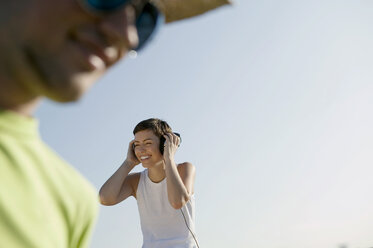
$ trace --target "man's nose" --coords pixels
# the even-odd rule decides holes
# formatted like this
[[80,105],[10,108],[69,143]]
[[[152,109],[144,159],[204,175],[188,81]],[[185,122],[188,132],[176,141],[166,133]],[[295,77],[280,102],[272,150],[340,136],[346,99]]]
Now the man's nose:
[[109,44],[119,49],[120,55],[124,55],[128,51],[136,47],[137,47],[139,41],[137,33],[136,24],[135,26],[136,16],[135,10],[132,5],[128,5],[121,10],[115,11],[102,17],[99,23],[99,28],[102,33],[107,39]]

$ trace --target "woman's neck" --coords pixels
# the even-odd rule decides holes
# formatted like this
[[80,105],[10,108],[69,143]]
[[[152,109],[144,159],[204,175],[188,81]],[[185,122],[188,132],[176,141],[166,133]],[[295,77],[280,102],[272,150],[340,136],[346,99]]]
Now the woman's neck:
[[148,169],[148,176],[151,181],[155,183],[161,182],[166,176],[164,168],[164,164],[163,161],[162,161],[149,168]]

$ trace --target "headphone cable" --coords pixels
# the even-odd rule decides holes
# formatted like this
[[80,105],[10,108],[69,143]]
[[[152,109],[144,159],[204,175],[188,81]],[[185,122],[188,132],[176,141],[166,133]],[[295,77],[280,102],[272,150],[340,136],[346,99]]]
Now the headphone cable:
[[180,208],[180,210],[182,214],[186,225],[189,231],[192,235],[195,242],[198,248],[200,248],[197,240],[195,236],[191,230],[188,224],[187,223],[186,218],[182,210],[182,208]]

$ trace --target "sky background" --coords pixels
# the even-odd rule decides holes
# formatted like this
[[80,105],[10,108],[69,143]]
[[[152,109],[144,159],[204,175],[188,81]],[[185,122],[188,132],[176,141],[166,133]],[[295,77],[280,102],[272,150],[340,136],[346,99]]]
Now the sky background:
[[[373,1],[369,0],[264,0],[258,1],[240,0],[232,7],[225,7],[200,17],[164,26],[155,39],[135,60],[127,58],[111,69],[83,99],[76,103],[60,105],[46,100],[37,111],[42,136],[46,142],[76,168],[98,189],[119,166],[125,158],[128,142],[133,138],[132,131],[135,125],[142,120],[152,117],[164,118],[182,136],[183,142],[176,155],[176,162],[190,161],[196,166],[197,174],[195,185],[196,207],[196,233],[202,248],[250,247],[255,248],[328,248],[333,247],[368,248],[373,246],[373,115]],[[96,248],[141,247],[142,237],[135,198],[131,198],[113,207],[101,207],[91,247]],[[142,170],[141,164],[135,171]]]

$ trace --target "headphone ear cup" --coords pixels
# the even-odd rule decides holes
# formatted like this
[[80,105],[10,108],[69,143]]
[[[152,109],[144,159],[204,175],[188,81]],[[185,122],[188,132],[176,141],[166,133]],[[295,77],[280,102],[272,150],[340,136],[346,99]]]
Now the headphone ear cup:
[[175,132],[173,133],[178,136],[180,139],[180,140],[179,147],[182,141],[181,136],[179,133]]
[[162,136],[160,138],[160,142],[159,149],[161,154],[163,155],[164,151],[165,138]]

